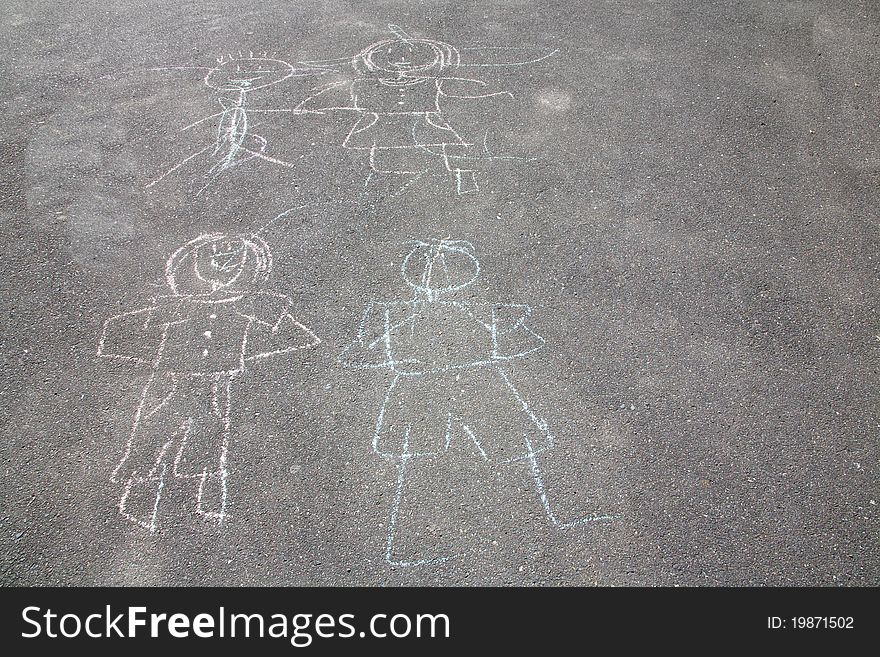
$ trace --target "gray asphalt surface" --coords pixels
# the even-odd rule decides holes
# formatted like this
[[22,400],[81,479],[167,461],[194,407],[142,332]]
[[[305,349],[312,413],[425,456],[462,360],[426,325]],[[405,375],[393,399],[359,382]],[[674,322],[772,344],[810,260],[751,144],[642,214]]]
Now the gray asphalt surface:
[[[3,249],[0,534],[0,580],[5,584],[171,584],[880,585],[878,457],[878,268],[880,5],[869,1],[674,1],[309,2],[91,1],[41,3],[6,0],[2,23],[1,241]],[[228,463],[228,516],[219,527],[196,514],[191,482],[170,482],[152,533],[117,513],[122,486],[109,480],[124,450],[150,367],[96,356],[104,321],[169,292],[163,275],[168,255],[202,233],[249,234],[286,209],[307,204],[260,233],[271,249],[275,267],[260,289],[289,296],[295,317],[323,341],[314,348],[252,362],[234,383]],[[483,463],[457,433],[449,453],[411,470],[397,526],[402,560],[453,556],[440,563],[402,567],[384,559],[400,463],[374,454],[371,438],[390,378],[387,371],[346,369],[336,360],[355,339],[366,303],[406,301],[414,295],[400,274],[411,240],[469,240],[482,269],[466,300],[529,305],[527,324],[546,344],[503,367],[521,396],[556,436],[554,447],[540,455],[541,482],[560,522],[596,512],[614,519],[561,530],[545,514],[529,462]],[[350,114],[262,114],[249,128],[286,167],[258,158],[225,172],[200,192],[212,159],[194,160],[147,189],[169,167],[214,142],[218,118],[180,129],[223,109],[202,78],[219,56],[268,51],[289,62],[348,58],[390,35],[389,25],[460,48],[503,46],[554,55],[530,65],[467,69],[490,92],[510,90],[514,97],[449,101],[443,117],[492,152],[535,159],[480,161],[479,191],[458,196],[451,176],[429,176],[403,189],[393,175],[370,180],[366,153],[341,147],[354,122]],[[295,108],[315,85],[342,77],[348,63],[318,78],[296,77],[248,95],[252,108]],[[401,398],[415,424],[444,411],[443,393],[408,388]],[[503,432],[506,403],[488,388],[468,411]],[[132,333],[129,350],[156,346]]]

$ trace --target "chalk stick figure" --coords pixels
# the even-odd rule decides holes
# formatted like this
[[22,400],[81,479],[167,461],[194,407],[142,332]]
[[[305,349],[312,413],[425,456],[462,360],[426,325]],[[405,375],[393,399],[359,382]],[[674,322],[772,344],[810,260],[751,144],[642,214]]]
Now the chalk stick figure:
[[538,457],[553,446],[554,439],[547,422],[538,416],[518,390],[505,366],[512,360],[524,358],[542,348],[545,341],[525,324],[532,310],[526,304],[490,303],[455,300],[455,294],[477,280],[481,268],[470,243],[458,240],[417,241],[401,265],[402,277],[415,293],[410,301],[368,303],[355,340],[337,357],[345,367],[387,370],[393,374],[378,411],[372,442],[374,453],[395,463],[398,479],[390,515],[385,557],[389,563],[406,566],[446,561],[448,555],[414,560],[399,559],[395,553],[402,499],[418,506],[419,491],[407,490],[408,479],[421,463],[443,456],[457,447],[490,464],[525,464],[549,523],[560,529],[611,518],[595,513],[567,523],[559,519],[551,507]]
[[[355,75],[314,89],[312,94],[294,109],[301,114],[320,114],[331,111],[350,111],[357,115],[356,121],[342,143],[344,148],[367,154],[370,168],[367,183],[377,174],[394,174],[407,180],[400,191],[427,174],[443,173],[454,180],[456,192],[460,195],[479,190],[474,161],[529,159],[521,157],[492,155],[488,145],[488,129],[483,139],[482,152],[473,152],[474,143],[468,143],[450,123],[446,115],[446,101],[451,98],[466,99],[486,99],[496,97],[514,97],[509,91],[486,92],[486,81],[460,75],[459,70],[471,66],[520,66],[546,59],[556,51],[523,59],[519,48],[467,48],[460,50],[447,43],[433,39],[412,37],[396,25],[390,25],[391,37],[372,44],[349,60]],[[341,60],[326,60],[322,62],[305,62],[309,66],[334,68]]]
[[118,359],[148,366],[150,374],[139,401],[122,458],[112,473],[111,481],[122,486],[117,510],[127,519],[153,532],[157,529],[163,489],[174,481],[193,487],[196,513],[219,524],[227,517],[228,454],[235,384],[255,361],[314,347],[321,342],[314,333],[295,318],[291,300],[283,294],[259,290],[271,272],[272,258],[266,242],[254,235],[204,234],[177,249],[167,260],[165,277],[170,293],[154,298],[148,307],[111,317],[105,322],[99,342],[98,356]]
[[276,85],[292,77],[322,74],[322,70],[310,68],[297,68],[285,61],[264,54],[255,56],[252,52],[245,55],[226,55],[218,58],[216,67],[161,67],[152,70],[187,70],[192,69],[205,71],[204,84],[219,94],[217,99],[222,111],[198,120],[180,129],[185,131],[210,120],[216,120],[215,140],[187,156],[145,187],[151,187],[185,165],[200,158],[206,162],[207,170],[202,173],[196,196],[200,194],[222,174],[251,161],[263,161],[289,168],[292,164],[268,154],[268,142],[264,137],[253,132],[253,115],[293,111],[289,109],[250,108],[250,96],[253,92]]

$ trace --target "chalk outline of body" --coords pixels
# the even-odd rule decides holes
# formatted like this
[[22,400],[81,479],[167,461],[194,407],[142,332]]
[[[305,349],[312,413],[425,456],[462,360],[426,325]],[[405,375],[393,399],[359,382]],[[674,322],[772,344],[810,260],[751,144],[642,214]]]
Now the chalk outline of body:
[[[216,67],[196,67],[176,66],[152,68],[153,71],[179,70],[207,70],[203,83],[215,91],[233,94],[231,98],[222,96],[217,98],[222,110],[183,127],[180,131],[186,131],[205,122],[219,117],[216,134],[214,142],[190,154],[144,187],[149,188],[157,184],[192,160],[210,151],[210,157],[218,158],[205,175],[206,181],[196,193],[198,197],[223,173],[257,158],[276,165],[291,168],[293,164],[264,154],[269,142],[263,137],[252,132],[248,115],[258,113],[299,113],[289,109],[254,109],[249,107],[249,93],[276,85],[290,78],[324,74],[325,70],[317,68],[297,68],[283,60],[271,57],[266,52],[255,57],[252,51],[245,55],[240,52],[238,58],[228,55],[218,58]],[[236,65],[236,73],[248,73],[250,77],[232,77],[226,69]],[[243,62],[257,63],[258,68],[252,71],[240,70]],[[256,140],[256,150],[244,145],[248,139]],[[271,70],[260,69],[266,62]],[[274,74],[265,80],[267,72]]]
[[[443,98],[480,99],[505,96],[513,98],[513,93],[506,91],[477,94],[457,94],[444,91],[444,82],[471,83],[485,88],[486,81],[450,75],[450,71],[469,66],[521,66],[542,61],[554,55],[556,50],[541,56],[523,61],[486,63],[461,63],[461,51],[491,50],[502,51],[524,49],[499,47],[459,49],[438,40],[412,37],[396,25],[388,25],[393,37],[371,44],[348,61],[359,77],[329,83],[319,88],[293,110],[300,114],[322,114],[329,111],[350,111],[358,114],[358,118],[342,142],[344,149],[368,152],[370,169],[365,186],[378,174],[410,175],[410,180],[399,189],[399,194],[432,170],[387,169],[376,163],[380,152],[407,149],[420,151],[442,161],[445,171],[455,177],[457,195],[480,191],[475,170],[459,166],[470,160],[534,160],[528,157],[495,155],[488,149],[488,128],[482,140],[482,156],[453,154],[450,149],[457,148],[468,152],[475,144],[466,142],[443,117],[444,111],[441,104]],[[434,83],[433,108],[419,111],[380,111],[359,105],[358,84],[371,82],[397,89],[402,98],[407,87]],[[369,146],[356,144],[361,135],[388,125],[387,117],[413,116],[411,143],[404,146],[384,146],[375,141]],[[382,65],[376,61],[380,50],[400,45],[432,49],[434,59],[420,64],[405,61]],[[328,92],[337,91],[347,87],[350,104],[322,106],[315,101]],[[420,128],[436,134],[444,130],[450,140],[427,144],[421,142],[415,131]],[[342,60],[324,60],[334,67]],[[321,66],[322,62],[306,62],[310,65]]]
[[[150,306],[110,317],[105,321],[98,345],[97,356],[150,366],[150,375],[142,391],[122,457],[111,474],[110,482],[124,485],[117,509],[124,518],[155,533],[162,495],[170,469],[174,479],[199,479],[195,512],[220,525],[227,518],[228,484],[228,452],[231,433],[231,406],[233,385],[238,376],[246,372],[248,362],[317,346],[322,341],[288,312],[291,303],[288,296],[278,293],[236,288],[244,274],[249,258],[254,259],[251,283],[264,283],[272,269],[271,253],[265,242],[255,235],[230,237],[224,234],[203,234],[177,249],[166,261],[165,280],[172,294],[154,298]],[[109,351],[106,345],[109,329],[124,320],[145,315],[142,326],[147,331],[153,312],[165,308],[170,301],[214,304],[233,303],[244,298],[271,297],[274,303],[285,308],[273,325],[253,316],[241,315],[246,322],[237,367],[230,370],[203,372],[193,371],[179,372],[163,369],[164,351],[172,325],[188,322],[189,318],[159,323],[161,334],[152,359]],[[191,474],[178,473],[178,466],[186,448],[193,417],[176,427],[167,427],[167,433],[158,442],[155,435],[143,436],[140,431],[143,421],[172,404],[180,387],[191,378],[212,378],[212,409],[223,425],[217,470]],[[247,355],[248,341],[255,323],[263,324],[274,336],[280,333],[287,320],[295,327],[296,332],[309,338],[307,343]],[[242,241],[241,261],[235,261],[236,254],[221,253],[216,266],[226,280],[206,278],[196,265],[199,249],[236,240]],[[152,468],[145,474],[135,467],[123,482],[118,477],[130,459],[137,439],[158,449]],[[134,485],[149,490],[155,487],[155,500],[147,522],[128,512],[127,504]],[[203,294],[185,294],[180,292],[177,275],[188,260],[192,263],[196,277],[211,286],[211,292]],[[154,386],[160,383],[159,377],[171,379],[171,390],[156,407],[147,409],[148,398]],[[209,483],[219,485],[220,499],[219,510],[203,509],[204,490]],[[166,455],[176,441],[177,454],[169,465]],[[220,299],[210,297],[218,293],[234,295]],[[216,263],[213,253],[210,262]]]
[[[496,462],[500,464],[527,461],[541,505],[549,522],[556,528],[564,530],[594,522],[611,520],[616,516],[594,513],[569,522],[560,521],[552,509],[537,456],[553,446],[554,439],[547,422],[536,414],[519,392],[502,366],[509,361],[522,358],[542,348],[546,342],[525,324],[532,308],[524,304],[486,303],[474,304],[455,301],[440,301],[439,297],[463,289],[476,281],[481,270],[471,244],[465,241],[444,239],[437,241],[417,241],[401,265],[402,278],[415,290],[412,301],[388,302],[371,302],[367,305],[358,328],[357,338],[340,353],[336,360],[344,367],[354,369],[383,369],[395,373],[379,407],[371,448],[379,457],[396,463],[397,483],[390,513],[384,558],[391,565],[403,567],[440,564],[458,555],[414,560],[398,560],[393,557],[396,527],[409,463],[415,459],[440,455],[448,451],[452,442],[453,424],[457,422],[474,445],[484,461],[490,461],[478,437],[462,420],[449,413],[443,447],[439,451],[423,452],[410,452],[408,443],[409,427],[405,430],[402,453],[383,451],[380,446],[386,410],[402,377],[422,377],[455,369],[488,368],[496,372],[544,443],[542,447],[535,448],[533,441],[525,433],[526,454]],[[394,355],[393,332],[411,322],[415,324],[420,306],[437,303],[448,304],[466,312],[478,306],[492,306],[491,324],[482,323],[474,312],[469,314],[491,334],[492,348],[488,358],[460,365],[412,371],[421,363],[411,360],[397,360]],[[498,338],[520,329],[537,343],[534,347],[506,355],[499,344]],[[473,276],[456,282],[451,278],[445,260],[447,253],[466,258],[472,263]],[[366,327],[376,307],[384,308],[384,332],[367,343]],[[349,353],[355,349],[370,351],[381,345],[385,359],[379,363],[348,359]],[[506,309],[520,312],[523,316],[510,328],[500,333],[495,309]],[[414,280],[407,272],[413,257],[427,249],[426,265],[420,280]],[[391,323],[390,309],[411,307],[414,312],[396,324]],[[446,276],[446,285],[436,283],[434,268]]]

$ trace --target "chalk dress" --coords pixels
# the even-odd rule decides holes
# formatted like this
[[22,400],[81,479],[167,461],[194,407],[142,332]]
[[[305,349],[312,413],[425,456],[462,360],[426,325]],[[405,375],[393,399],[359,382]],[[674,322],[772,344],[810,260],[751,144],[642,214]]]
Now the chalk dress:
[[349,367],[390,370],[395,374],[380,405],[373,441],[374,452],[386,458],[438,456],[451,449],[463,449],[484,460],[499,463],[525,459],[550,447],[552,440],[546,425],[532,413],[518,393],[504,367],[508,361],[526,356],[543,346],[543,340],[524,324],[531,308],[523,305],[412,301],[396,303],[372,303],[366,308],[358,337],[340,356],[340,361]]
[[360,115],[342,145],[348,149],[379,149],[424,148],[436,150],[445,146],[463,146],[467,145],[451,126],[442,119],[440,104],[442,78],[402,78],[391,77],[350,80],[329,85],[301,105],[300,109],[317,111],[333,109],[356,110]]
[[441,117],[439,101],[442,80],[429,78],[396,80],[398,79],[376,79],[355,81],[352,86],[352,95],[357,107],[365,111],[343,144],[347,148],[408,148],[415,147],[433,149],[456,145],[465,146],[465,142]]

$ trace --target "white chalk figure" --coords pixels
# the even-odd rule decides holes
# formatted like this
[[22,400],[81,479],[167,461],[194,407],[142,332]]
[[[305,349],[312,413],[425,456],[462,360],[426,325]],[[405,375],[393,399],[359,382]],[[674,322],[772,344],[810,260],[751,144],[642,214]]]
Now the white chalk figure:
[[148,366],[150,373],[135,413],[125,450],[110,479],[122,487],[117,510],[127,519],[153,532],[157,529],[163,489],[176,480],[193,488],[196,512],[208,520],[220,523],[227,517],[228,454],[234,388],[238,380],[255,361],[313,347],[321,343],[314,333],[295,318],[291,300],[282,294],[258,290],[271,271],[272,257],[266,244],[260,237],[204,234],[181,247],[169,257],[164,274],[170,293],[154,298],[148,307],[108,318],[99,341],[98,355]]
[[218,58],[216,67],[161,67],[152,70],[196,70],[205,71],[204,84],[218,93],[218,101],[221,111],[183,127],[182,132],[208,121],[216,120],[215,140],[187,156],[145,187],[151,187],[190,162],[202,159],[202,168],[206,168],[197,184],[196,197],[222,174],[253,160],[263,161],[284,167],[293,167],[291,163],[268,155],[268,141],[262,136],[253,132],[253,115],[281,112],[293,112],[288,109],[254,108],[250,106],[250,95],[254,92],[277,84],[292,77],[321,74],[326,71],[314,68],[297,68],[285,61],[272,57],[265,53],[256,57],[252,52],[245,55],[228,55]]
[[545,341],[526,325],[531,309],[527,305],[456,300],[456,294],[477,280],[481,268],[470,243],[458,240],[416,242],[402,264],[402,277],[415,293],[410,301],[370,303],[366,308],[355,340],[337,358],[345,367],[387,370],[393,374],[379,409],[372,441],[374,453],[396,464],[398,480],[389,520],[385,557],[390,564],[408,566],[443,562],[450,556],[434,556],[422,559],[400,559],[396,554],[402,502],[405,498],[411,507],[419,507],[420,491],[407,489],[407,481],[420,466],[457,448],[490,464],[524,464],[550,525],[564,529],[612,517],[593,513],[569,522],[559,519],[551,506],[538,458],[555,442],[547,422],[536,414],[517,389],[505,366],[540,349]]
[[440,174],[453,180],[458,195],[479,191],[475,166],[478,161],[530,159],[525,157],[495,155],[489,150],[487,129],[480,146],[466,141],[446,119],[446,99],[487,99],[495,97],[514,97],[509,91],[487,91],[487,82],[461,73],[462,69],[477,67],[521,66],[541,61],[553,55],[556,51],[539,54],[534,49],[493,47],[467,48],[458,49],[447,43],[432,39],[411,37],[398,26],[390,25],[391,37],[372,44],[351,58],[303,63],[313,67],[339,68],[344,64],[354,69],[354,75],[314,89],[311,95],[294,109],[301,114],[320,114],[332,111],[348,111],[356,115],[355,122],[342,143],[344,148],[365,153],[371,169],[366,182],[381,174],[401,176],[404,181],[401,191],[427,174]]

